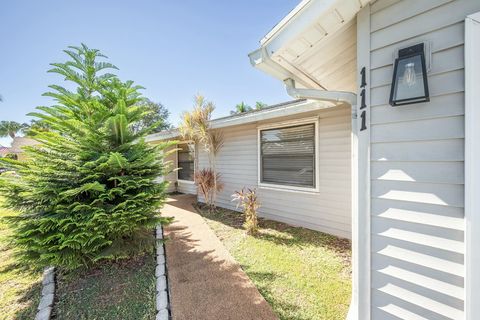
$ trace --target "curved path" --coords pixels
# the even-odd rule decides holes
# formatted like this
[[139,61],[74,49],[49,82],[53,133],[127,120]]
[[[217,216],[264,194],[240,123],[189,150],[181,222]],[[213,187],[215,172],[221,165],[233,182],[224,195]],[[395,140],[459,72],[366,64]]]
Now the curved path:
[[202,217],[198,215],[192,205],[196,200],[194,196],[188,195],[178,195],[169,198],[162,212],[163,216],[171,216],[175,219],[172,224],[164,228],[165,237],[170,239],[165,244],[168,269],[168,277],[171,294],[170,298],[173,320],[210,320],[214,319],[229,320],[264,320],[277,319],[270,307],[247,276],[206,223]]

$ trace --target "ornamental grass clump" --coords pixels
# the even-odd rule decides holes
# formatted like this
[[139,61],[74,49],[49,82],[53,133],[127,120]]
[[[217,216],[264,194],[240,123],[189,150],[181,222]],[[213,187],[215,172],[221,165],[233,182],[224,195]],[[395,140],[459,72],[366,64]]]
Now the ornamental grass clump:
[[13,241],[24,261],[38,265],[54,265],[72,269],[82,266],[89,266],[100,260],[123,258],[153,248],[152,230],[157,225],[170,221],[159,215],[158,210],[164,202],[166,182],[158,183],[154,179],[166,173],[163,164],[162,151],[169,145],[163,144],[154,146],[146,143],[143,138],[160,124],[156,123],[141,130],[133,130],[148,111],[137,106],[144,99],[139,92],[140,88],[131,81],[123,82],[116,76],[104,71],[118,68],[107,62],[98,60],[107,58],[96,50],[83,45],[79,47],[70,47],[65,52],[71,59],[64,63],[53,63],[50,72],[61,75],[68,83],[68,89],[58,85],[50,85],[51,91],[43,94],[54,99],[54,105],[38,107],[38,112],[30,113],[48,126],[49,130],[37,130],[33,136],[41,144],[25,149],[26,161],[0,159],[0,164],[14,170],[17,174],[0,176],[0,194],[5,197],[5,206],[20,211],[21,215],[11,220],[14,230]]
[[246,230],[247,234],[253,235],[258,232],[258,221],[257,210],[259,209],[260,205],[256,192],[256,189],[247,189],[247,191],[244,187],[241,191],[236,191],[232,196],[232,201],[237,201],[237,207],[242,206],[245,217],[244,227]]
[[215,207],[211,204],[215,204],[213,199],[216,193],[220,192],[223,188],[223,184],[220,180],[220,173],[215,173],[212,169],[208,168],[204,168],[194,174],[195,183],[196,183],[199,189],[200,193],[204,198],[206,204],[210,212],[215,212]]
[[206,101],[203,96],[197,95],[195,98],[195,104],[193,110],[185,112],[181,115],[181,122],[179,128],[181,134],[184,139],[189,140],[198,145],[202,151],[208,155],[208,161],[209,167],[201,172],[198,167],[198,153],[195,153],[195,172],[198,172],[194,178],[196,184],[199,188],[210,211],[215,211],[217,194],[223,189],[223,185],[220,179],[220,175],[217,170],[216,164],[217,156],[224,144],[224,137],[222,132],[218,130],[214,130],[211,126],[211,120],[212,114],[215,109],[215,105],[211,101]]

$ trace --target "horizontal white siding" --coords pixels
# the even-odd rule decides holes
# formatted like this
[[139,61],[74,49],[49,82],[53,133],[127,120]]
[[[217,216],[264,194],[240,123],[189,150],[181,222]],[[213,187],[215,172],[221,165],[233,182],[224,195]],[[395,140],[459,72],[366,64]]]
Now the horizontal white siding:
[[[407,0],[401,1],[379,0],[371,8],[371,174],[372,290],[372,319],[463,319],[464,289],[464,113],[464,20],[466,15],[480,10],[480,1],[470,0],[441,0],[423,1]],[[396,49],[427,40],[432,44],[432,63],[428,78],[431,98],[431,102],[393,108],[388,105],[393,66],[393,56]]]
[[165,152],[164,163],[169,173],[163,177],[159,177],[158,181],[168,181],[169,183],[166,192],[170,193],[176,191],[176,187],[175,184],[177,177],[175,170],[177,163],[177,159],[176,152],[172,152],[176,147],[172,146],[165,150]]
[[[339,109],[324,110],[314,114],[319,116],[319,140],[316,145],[319,149],[320,192],[316,193],[297,192],[286,190],[259,188],[258,193],[261,204],[260,215],[267,218],[328,233],[347,238],[351,238],[351,155],[350,150],[351,128],[351,113],[349,108],[337,108]],[[236,210],[236,205],[231,200],[231,196],[236,190],[240,190],[244,187],[251,188],[258,188],[258,131],[257,126],[263,123],[228,128],[223,130],[225,140],[224,145],[217,158],[217,168],[221,175],[221,180],[224,184],[224,189],[219,195],[217,201],[219,206]],[[208,166],[208,159],[205,152],[200,152],[199,159],[200,168]],[[302,116],[297,116],[282,120],[302,119]]]
[[190,194],[197,194],[197,189],[196,185],[192,182],[187,182],[179,180],[178,181],[177,191],[181,193]]

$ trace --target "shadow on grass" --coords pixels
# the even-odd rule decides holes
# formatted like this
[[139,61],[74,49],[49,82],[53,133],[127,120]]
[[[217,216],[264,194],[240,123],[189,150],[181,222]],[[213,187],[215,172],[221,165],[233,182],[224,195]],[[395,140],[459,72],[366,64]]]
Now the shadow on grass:
[[[287,301],[280,296],[275,294],[271,291],[267,285],[257,285],[258,290],[266,300],[267,300],[274,310],[276,310],[281,313],[279,316],[281,319],[310,320],[312,319],[301,315],[298,311],[300,310],[299,306],[291,303]],[[247,266],[245,269],[250,277],[258,281],[257,283],[272,282],[279,276],[272,272],[260,272],[250,271]],[[286,316],[288,314],[295,314],[295,317],[293,318]]]
[[[177,221],[165,229],[167,238],[166,247],[169,283],[171,292],[171,301],[172,313],[175,319],[194,319],[198,320],[221,319],[240,320],[247,319],[270,320],[277,319],[268,304],[237,263],[227,256],[223,256],[222,250],[217,250],[214,244],[196,238],[202,233],[194,233],[184,225]],[[184,201],[169,203],[180,208],[192,210],[189,202],[186,206]]]
[[12,320],[30,320],[34,318],[36,314],[41,292],[41,282],[37,282],[31,286],[25,291],[17,302],[23,305],[23,308],[17,312],[14,316]]
[[[301,320],[327,318],[332,319],[341,317],[343,310],[336,311],[344,305],[328,288],[330,273],[335,280],[338,274],[337,283],[342,283],[344,277],[348,277],[350,262],[350,241],[323,233],[270,220],[260,219],[260,230],[256,236],[245,236],[243,225],[244,218],[242,214],[226,209],[219,208],[213,213],[196,203],[194,197],[175,196],[170,205],[202,215],[226,247],[233,248],[232,254],[242,263],[241,267],[256,285],[258,290],[269,303],[280,319],[294,319]],[[167,262],[169,250],[182,253],[175,260],[180,261],[178,265],[168,266],[173,273],[178,273],[175,280],[181,288],[173,291],[172,299],[181,307],[174,308],[174,313],[182,319],[194,318],[194,314],[188,314],[188,306],[195,305],[195,297],[188,294],[199,294],[205,297],[204,293],[207,288],[198,287],[208,282],[208,290],[217,291],[213,304],[207,305],[213,310],[217,310],[217,304],[227,309],[237,310],[232,305],[249,297],[229,297],[230,292],[241,291],[242,279],[236,279],[235,269],[225,268],[222,261],[212,259],[208,252],[198,252],[189,230],[175,225],[169,227],[174,235],[167,249]],[[304,258],[314,272],[327,275],[325,284],[314,276],[310,277],[311,283],[306,283],[301,274],[304,270],[300,262]],[[212,319],[229,318],[229,314],[218,314],[205,307],[206,314]],[[263,319],[257,315],[243,315],[240,319]],[[221,285],[222,274],[231,278],[227,284]],[[316,262],[323,263],[321,256],[325,253],[326,260],[325,265],[318,266]],[[266,256],[253,256],[252,249]],[[328,257],[340,257],[340,262],[334,258],[331,265]],[[284,261],[275,260],[285,252]],[[276,252],[276,256],[269,256],[270,249]],[[346,290],[337,289],[342,296]],[[197,305],[198,313],[205,312]],[[346,295],[338,298],[347,300]],[[203,274],[202,280],[196,277]],[[316,299],[322,301],[317,304]]]
[[0,319],[19,320],[34,319],[40,298],[41,288],[41,280],[40,276],[42,270],[34,265],[25,262],[21,259],[21,255],[15,249],[10,238],[3,233],[0,242],[0,254],[2,261],[0,261],[0,274],[2,279],[0,283],[0,296],[2,296],[2,301],[0,301],[0,310],[1,308]]
[[153,319],[155,315],[155,256],[153,252],[115,261],[104,261],[89,269],[80,269],[73,271],[64,271],[60,270],[57,274],[57,289],[55,306],[52,319],[64,320],[97,319]]
[[[351,242],[347,239],[338,237],[324,233],[300,227],[296,227],[280,222],[259,218],[259,222],[260,230],[254,237],[258,239],[273,242],[273,243],[289,247],[296,246],[300,247],[313,246],[317,247],[320,246],[326,249],[334,252],[344,259],[350,259],[351,251]],[[236,229],[243,229],[243,225],[244,217],[241,213],[226,209],[218,208],[216,212],[211,213],[200,204],[195,204],[196,211],[201,215],[206,218]]]

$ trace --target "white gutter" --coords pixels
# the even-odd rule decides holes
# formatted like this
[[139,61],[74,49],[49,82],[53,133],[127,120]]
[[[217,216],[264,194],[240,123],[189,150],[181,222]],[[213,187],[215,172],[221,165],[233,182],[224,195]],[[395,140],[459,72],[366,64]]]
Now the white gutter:
[[291,78],[284,80],[286,86],[286,90],[288,94],[296,99],[306,99],[322,101],[326,101],[336,103],[346,103],[352,106],[356,106],[357,95],[355,93],[344,91],[332,91],[312,89],[299,89],[295,87],[295,81]]
[[[295,87],[295,81],[292,79],[286,79],[284,82],[286,86],[286,90],[289,95],[297,99],[306,99],[336,103],[347,104],[351,106],[351,112],[352,116],[351,123],[351,147],[352,153],[351,157],[352,191],[352,205],[358,201],[358,188],[356,184],[358,180],[358,156],[357,115],[357,95],[351,92],[318,90],[314,89],[300,89]],[[358,320],[358,303],[355,297],[355,292],[357,285],[359,275],[354,272],[352,282],[352,296],[349,309],[347,316],[347,320]],[[358,223],[352,222],[352,228],[355,228]],[[354,217],[355,211],[352,211],[352,217]],[[353,246],[354,255],[355,253],[355,246]],[[352,240],[355,240],[352,235]]]
[[262,47],[248,54],[250,61],[251,65],[256,68],[282,81],[291,78],[302,84],[303,86],[324,89],[324,87],[314,79],[309,76],[294,66],[290,64],[290,70],[286,68],[274,60],[273,60],[268,51],[266,47],[262,46]]

